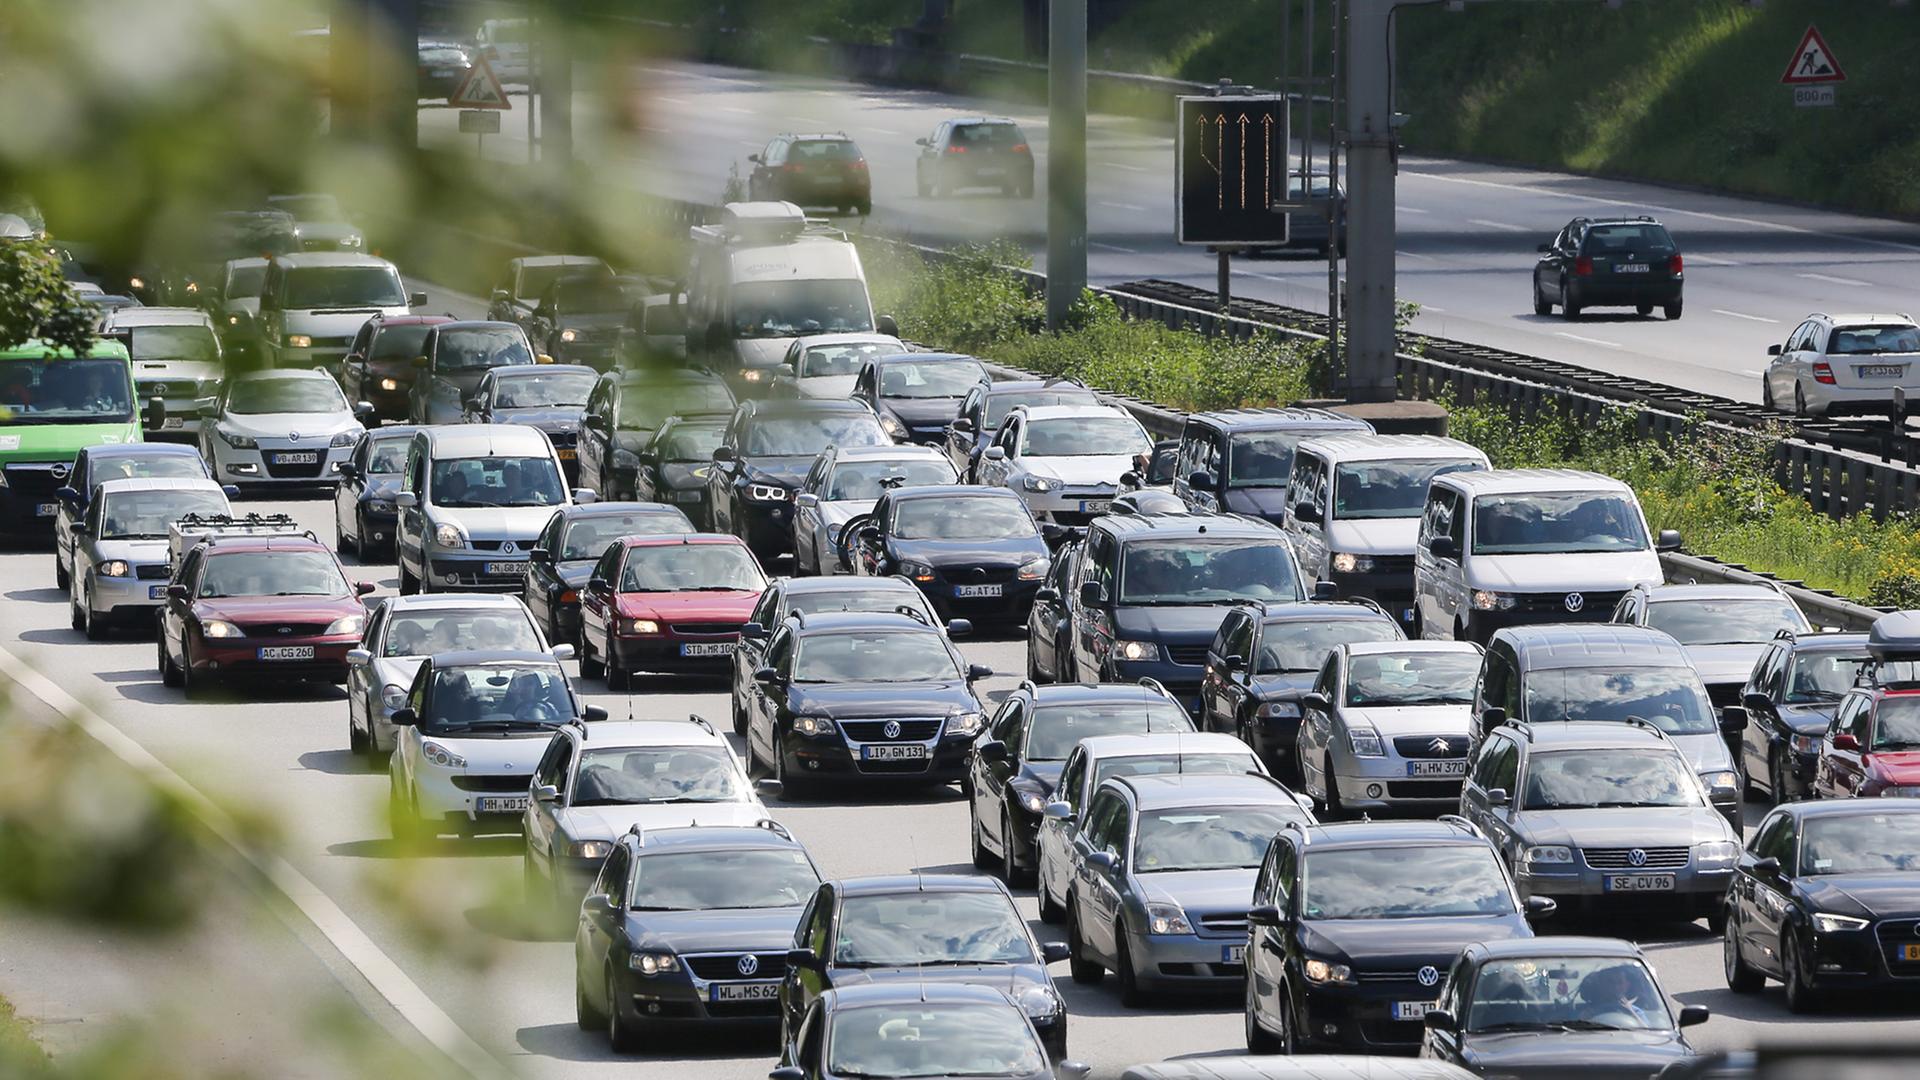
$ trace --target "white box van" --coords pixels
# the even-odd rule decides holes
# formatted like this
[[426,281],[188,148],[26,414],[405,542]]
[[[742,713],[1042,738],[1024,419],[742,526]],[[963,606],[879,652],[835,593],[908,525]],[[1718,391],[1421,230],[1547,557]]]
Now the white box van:
[[1529,624],[1606,621],[1624,594],[1638,584],[1658,584],[1664,579],[1657,552],[1678,549],[1681,536],[1669,529],[1652,538],[1635,495],[1625,483],[1599,474],[1574,470],[1534,469],[1452,473],[1432,479],[1419,526],[1415,555],[1415,633],[1428,639],[1465,639],[1484,644],[1499,627]]

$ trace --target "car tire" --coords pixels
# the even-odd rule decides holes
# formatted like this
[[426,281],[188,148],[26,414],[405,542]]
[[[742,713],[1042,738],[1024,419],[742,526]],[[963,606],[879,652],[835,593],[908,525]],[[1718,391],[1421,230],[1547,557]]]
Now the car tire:
[[1804,386],[1796,380],[1794,391],[1793,414],[1796,418],[1806,418],[1810,415],[1805,396]]
[[1010,809],[1003,809],[1002,821],[1003,839],[1003,854],[1001,862],[1002,878],[1010,888],[1018,888],[1033,884],[1037,875],[1034,870],[1019,867],[1014,856],[1015,845],[1013,839],[1014,835]]
[[1794,801],[1788,789],[1787,770],[1779,749],[1775,748],[1769,755],[1769,779],[1771,803],[1775,806]]
[[1078,921],[1074,913],[1075,901],[1070,894],[1067,901],[1067,927],[1070,975],[1075,983],[1083,985],[1096,985],[1103,980],[1105,968],[1097,962],[1084,958],[1084,946],[1079,932]]
[[56,588],[64,590],[70,586],[70,575],[65,564],[64,565],[56,554],[55,561],[55,574]]
[[1245,1041],[1248,1052],[1255,1055],[1271,1055],[1286,1054],[1290,1052],[1283,1044],[1283,1040],[1268,1032],[1257,1017],[1255,1005],[1254,978],[1249,974],[1245,983],[1244,1025],[1245,1029]]
[[1649,304],[1637,304],[1635,307],[1636,314],[1641,317],[1648,317],[1652,315],[1653,305]]
[[185,696],[190,700],[202,697],[206,694],[213,680],[211,676],[194,670],[190,647],[183,643],[183,657],[180,665],[181,685]]
[[633,685],[633,674],[621,666],[615,653],[611,636],[609,636],[604,659],[605,677],[609,691],[631,692]]
[[1330,754],[1324,761],[1324,784],[1326,795],[1326,814],[1329,820],[1337,821],[1344,820],[1349,816],[1344,806],[1332,765]]
[[398,591],[400,595],[417,595],[420,591],[419,582],[402,564],[398,570]]
[[1681,301],[1677,301],[1664,305],[1663,312],[1665,319],[1669,321],[1674,321],[1678,320],[1682,317],[1683,309],[1683,305]]
[[354,722],[350,710],[349,717],[349,749],[351,754],[357,758],[371,756],[372,750],[368,735],[362,732],[359,726]]
[[1762,374],[1762,407],[1770,412],[1779,410],[1772,391],[1770,377]]
[[748,723],[746,713],[736,695],[730,695],[730,701],[732,724],[735,734],[744,739],[747,735]]
[[604,662],[592,652],[590,645],[583,632],[581,641],[582,647],[579,653],[579,662],[581,677],[585,679],[599,679],[605,677],[606,670]]
[[617,987],[613,971],[610,966],[606,972],[607,1028],[610,1047],[615,1054],[629,1054],[637,1051],[640,1046],[639,1033],[623,1019],[622,1012],[617,1003]]
[[337,511],[334,515],[335,535],[335,548],[338,553],[345,554],[350,551],[358,555],[360,554],[357,543],[350,543]]
[[163,687],[178,688],[183,685],[182,670],[173,663],[166,650],[166,643],[163,631],[157,634],[158,666]]
[[1043,923],[1053,925],[1063,921],[1065,914],[1063,907],[1052,900],[1050,891],[1044,882],[1038,880],[1039,876],[1036,872],[1036,880],[1039,917]]
[[1545,297],[1536,278],[1532,287],[1532,297],[1533,311],[1536,316],[1548,316],[1552,314],[1553,305]]
[[109,635],[108,627],[97,616],[92,606],[90,597],[83,596],[81,606],[82,629],[86,639],[91,642],[105,641]]
[[985,846],[980,822],[975,803],[969,799],[969,833],[971,862],[975,869],[986,870],[993,866],[994,858]]
[[776,730],[773,735],[772,750],[773,760],[770,771],[773,777],[781,784],[782,800],[788,802],[802,801],[810,794],[812,789],[808,782],[790,775],[787,770],[783,736]]
[[1752,994],[1761,991],[1766,980],[1763,973],[1747,964],[1740,955],[1736,931],[1729,919],[1721,933],[1723,949],[1723,972],[1729,990],[1736,994]]
[[1805,969],[1805,961],[1793,929],[1789,927],[1783,930],[1781,943],[1782,981],[1785,993],[1785,1003],[1790,1013],[1798,1015],[1811,1014],[1817,1010],[1819,1003],[1817,991]]
[[865,217],[870,216],[872,212],[872,204],[870,200],[859,202],[853,209],[858,216]]
[[589,999],[578,972],[578,960],[576,956],[576,1021],[580,1030],[592,1031],[604,1028],[608,1022],[604,1012],[594,1006]]
[[1115,973],[1122,1006],[1129,1009],[1144,1008],[1149,1002],[1149,996],[1140,985],[1133,965],[1123,923],[1116,923],[1114,930],[1116,945],[1116,968]]
[[1581,307],[1575,300],[1564,278],[1561,283],[1561,302],[1563,318],[1568,321],[1575,321],[1579,319],[1581,312]]
[[76,594],[77,590],[69,589],[69,606],[70,628],[78,632],[84,633],[86,628],[86,620],[83,614],[80,602]]

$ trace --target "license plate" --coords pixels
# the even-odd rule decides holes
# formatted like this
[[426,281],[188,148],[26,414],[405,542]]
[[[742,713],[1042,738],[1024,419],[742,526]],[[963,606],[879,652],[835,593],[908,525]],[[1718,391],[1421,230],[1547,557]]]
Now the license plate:
[[727,642],[717,643],[682,643],[680,653],[683,657],[714,657],[730,655],[733,649],[733,643]]
[[57,511],[57,503],[48,502],[46,503],[38,503],[35,507],[35,515],[41,517],[51,517],[56,515]]
[[1005,175],[1005,168],[982,168],[978,170],[976,175],[982,178],[993,178],[1000,177]]
[[163,584],[149,585],[148,598],[156,600],[165,599],[167,586]]
[[560,448],[556,450],[557,455],[561,460],[570,461],[576,459],[576,450],[571,448]]
[[523,575],[527,573],[529,565],[528,561],[515,561],[511,562],[485,562],[483,569],[486,575]]
[[1079,502],[1080,511],[1084,513],[1106,513],[1109,509],[1112,501],[1108,499],[1097,499],[1095,500],[1083,500]]
[[1406,763],[1408,777],[1449,777],[1464,776],[1467,770],[1467,759],[1457,759],[1410,761]]
[[302,452],[292,452],[276,453],[272,455],[272,462],[277,465],[317,464],[319,457],[318,452],[304,451]]
[[1245,961],[1245,944],[1222,946],[1221,952],[1221,962],[1227,964],[1242,965]]
[[309,660],[315,658],[315,648],[311,644],[302,646],[286,646],[260,647],[257,651],[257,658],[263,661]]
[[170,416],[163,419],[163,429],[179,429],[183,427],[184,417],[174,417]]
[[1604,890],[1609,892],[1672,891],[1675,887],[1675,876],[1671,874],[1620,874],[1606,876],[1603,881]]
[[1436,1006],[1438,1002],[1426,1001],[1415,1002],[1393,1002],[1391,1011],[1393,1019],[1415,1021],[1423,1020],[1427,1013]]
[[1902,946],[1902,959],[1909,961],[1920,961],[1920,943],[1906,944]]
[[983,584],[979,585],[954,585],[954,595],[959,598],[988,598],[999,597],[1003,595],[1003,586],[999,584]]
[[1899,364],[1866,364],[1856,365],[1855,370],[1859,377],[1866,378],[1898,378],[1905,374],[1906,366]]
[[1410,607],[1402,610],[1401,615],[1401,621],[1410,624],[1415,620],[1415,609]]
[[480,813],[499,813],[522,812],[529,808],[529,796],[519,795],[515,796],[484,796],[476,799],[476,808]]
[[1618,264],[1613,268],[1620,273],[1649,273],[1651,270],[1651,266],[1647,264],[1633,263],[1625,263],[1623,264]]
[[734,982],[711,984],[709,992],[711,1002],[761,1002],[778,1000],[780,983],[777,981],[744,983]]
[[875,745],[869,744],[861,747],[862,760],[884,761],[922,760],[928,756],[928,748],[920,744],[885,744]]

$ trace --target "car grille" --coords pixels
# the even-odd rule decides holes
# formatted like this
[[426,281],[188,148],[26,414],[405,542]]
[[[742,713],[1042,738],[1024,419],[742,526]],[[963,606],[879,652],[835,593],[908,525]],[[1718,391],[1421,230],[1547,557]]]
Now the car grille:
[[1529,593],[1516,594],[1516,611],[1531,613],[1555,613],[1575,619],[1605,620],[1610,617],[1621,598],[1625,595],[1623,591],[1590,592],[1582,591],[1578,594],[1584,599],[1579,612],[1568,611],[1565,601],[1573,592]]
[[[483,551],[499,551],[503,545],[510,541],[499,539],[473,539],[469,541],[471,549]],[[532,540],[524,542],[515,540],[516,554],[524,553],[527,548],[534,545]]]
[[265,638],[281,636],[296,637],[316,636],[324,634],[330,623],[294,623],[274,622],[254,624],[237,624],[244,636]]
[[[1402,758],[1415,759],[1444,759],[1461,758],[1467,756],[1468,740],[1465,735],[1438,737],[1430,736],[1403,736],[1394,739],[1395,752]],[[1443,738],[1444,746],[1435,746],[1436,738]]]
[[1236,914],[1200,915],[1197,929],[1201,934],[1243,936],[1247,933],[1248,921],[1244,913]]
[[531,786],[532,774],[481,775],[462,774],[451,777],[456,788],[467,791],[496,793],[503,792],[526,793]]
[[145,564],[135,566],[135,577],[140,580],[169,580],[172,567],[166,564]]
[[768,980],[783,978],[787,970],[785,953],[755,953],[759,965],[752,975],[742,975],[738,966],[742,954],[735,954],[683,956],[683,960],[692,974],[703,981],[728,980]]
[[1920,943],[1920,920],[1905,919],[1880,922],[1875,928],[1875,933],[1881,948],[1889,972],[1897,976],[1920,976],[1920,961],[1910,961],[1903,958],[1903,945]]
[[947,582],[957,584],[1006,583],[1013,581],[1016,570],[1010,567],[994,568],[968,567],[938,567],[938,572]]
[[563,432],[550,431],[545,432],[556,449],[568,449],[575,448],[577,443],[577,433],[571,432]]
[[885,733],[885,726],[892,721],[883,720],[847,721],[841,723],[841,728],[850,740],[861,743],[890,741],[909,742],[924,742],[937,737],[943,721],[936,719],[907,719],[898,721],[901,734],[890,739]]
[[319,477],[326,463],[328,455],[325,447],[315,450],[316,459],[313,463],[291,464],[275,463],[274,452],[268,451],[263,454],[266,472],[271,477],[281,479],[314,479]]
[[1463,785],[1463,780],[1459,778],[1396,781],[1388,781],[1386,785],[1389,797],[1399,799],[1448,799],[1459,798]]
[[3,468],[7,485],[17,497],[31,498],[50,495],[66,482],[67,465],[61,462],[59,476],[54,475],[54,465],[10,465]]
[[684,636],[729,636],[738,634],[743,624],[735,622],[733,623],[705,623],[671,624],[671,629],[674,634]]
[[1414,556],[1410,555],[1372,555],[1373,572],[1377,575],[1412,575],[1414,568]]
[[[1690,859],[1690,849],[1686,847],[1647,847],[1639,849],[1583,849],[1583,857],[1588,867],[1593,869],[1634,871],[1678,869],[1686,867]],[[1644,862],[1637,865],[1631,861],[1630,853],[1634,850],[1638,850],[1644,853]]]
[[159,380],[136,380],[136,386],[141,402],[154,396],[171,397],[190,397],[197,396],[199,392],[199,384],[193,380]]
[[[1418,985],[1418,969],[1405,969],[1403,970],[1359,970],[1354,972],[1354,976],[1360,983],[1404,983]],[[1445,962],[1434,965],[1437,970],[1444,974],[1446,967]]]
[[1209,646],[1205,644],[1195,644],[1193,645],[1167,645],[1167,651],[1172,663],[1189,666],[1201,666],[1205,664]]
[[1422,1024],[1408,1021],[1378,1020],[1361,1020],[1360,1025],[1362,1039],[1366,1044],[1376,1046],[1418,1046],[1424,1029]]

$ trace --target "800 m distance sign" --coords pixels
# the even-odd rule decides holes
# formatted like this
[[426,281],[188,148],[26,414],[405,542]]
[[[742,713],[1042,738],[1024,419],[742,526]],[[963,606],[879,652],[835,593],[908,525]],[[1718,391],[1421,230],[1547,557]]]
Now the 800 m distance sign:
[[1277,244],[1286,241],[1287,215],[1270,210],[1271,203],[1284,197],[1286,189],[1287,102],[1281,97],[1183,97],[1178,100],[1177,175],[1177,241],[1197,245]]

